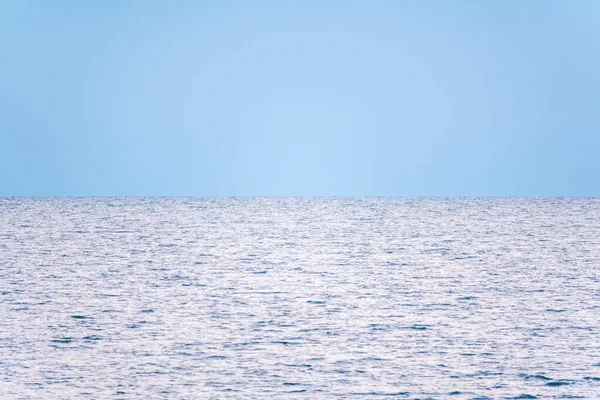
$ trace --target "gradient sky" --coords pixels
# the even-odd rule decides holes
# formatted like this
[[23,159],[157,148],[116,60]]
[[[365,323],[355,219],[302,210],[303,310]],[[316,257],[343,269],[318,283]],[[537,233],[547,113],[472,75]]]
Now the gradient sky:
[[0,195],[78,196],[159,195],[188,196],[600,196],[600,0],[526,1],[277,0],[269,1],[48,1],[4,0],[0,4]]

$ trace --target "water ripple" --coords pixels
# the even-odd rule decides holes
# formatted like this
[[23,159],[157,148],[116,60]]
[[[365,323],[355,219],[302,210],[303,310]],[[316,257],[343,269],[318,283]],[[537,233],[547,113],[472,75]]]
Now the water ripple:
[[111,398],[367,398],[426,398],[491,399],[591,398],[600,393],[600,290],[600,199],[532,199],[272,198],[191,199],[181,198],[0,198],[0,399]]

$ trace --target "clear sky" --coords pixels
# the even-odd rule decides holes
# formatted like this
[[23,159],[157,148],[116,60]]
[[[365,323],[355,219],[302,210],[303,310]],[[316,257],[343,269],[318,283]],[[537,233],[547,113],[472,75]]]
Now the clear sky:
[[600,196],[600,0],[529,1],[323,0],[226,1],[4,0],[0,2],[0,195],[81,196],[107,195],[256,196]]

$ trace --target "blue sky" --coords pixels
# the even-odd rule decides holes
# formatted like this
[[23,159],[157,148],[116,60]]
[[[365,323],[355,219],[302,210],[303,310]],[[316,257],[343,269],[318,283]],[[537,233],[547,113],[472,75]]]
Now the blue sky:
[[600,1],[509,1],[354,1],[350,0],[300,1],[48,1],[7,0],[0,2],[0,195],[79,196],[107,195],[248,196],[600,196]]

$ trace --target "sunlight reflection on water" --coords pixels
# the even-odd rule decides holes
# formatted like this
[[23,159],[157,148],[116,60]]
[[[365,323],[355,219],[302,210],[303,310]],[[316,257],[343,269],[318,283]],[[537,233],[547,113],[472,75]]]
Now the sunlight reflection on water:
[[88,198],[78,199],[0,198],[0,398],[278,398],[377,397],[387,395],[410,398],[510,398],[578,396],[593,397],[600,392],[600,199],[425,199],[379,198],[282,199]]

